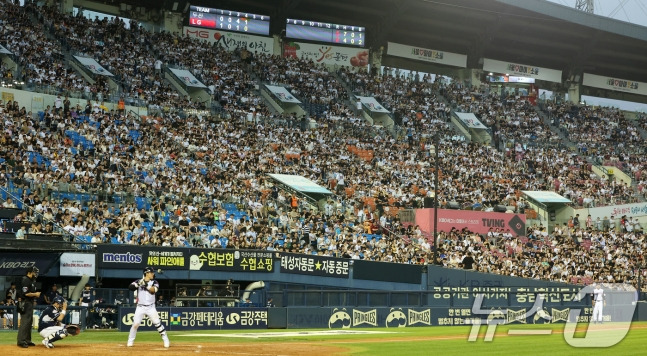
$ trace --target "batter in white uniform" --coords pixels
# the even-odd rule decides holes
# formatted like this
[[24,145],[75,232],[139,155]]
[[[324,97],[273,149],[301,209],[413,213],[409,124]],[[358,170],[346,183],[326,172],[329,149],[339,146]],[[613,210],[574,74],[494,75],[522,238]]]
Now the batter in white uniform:
[[171,345],[163,324],[161,323],[160,318],[155,306],[156,299],[155,295],[159,288],[159,283],[153,278],[155,277],[153,268],[147,266],[143,272],[143,278],[132,282],[129,286],[129,289],[135,292],[136,301],[137,305],[132,326],[130,330],[127,344],[128,348],[133,346],[138,328],[145,315],[150,319],[154,326],[160,334],[164,343],[164,347],[167,348]]

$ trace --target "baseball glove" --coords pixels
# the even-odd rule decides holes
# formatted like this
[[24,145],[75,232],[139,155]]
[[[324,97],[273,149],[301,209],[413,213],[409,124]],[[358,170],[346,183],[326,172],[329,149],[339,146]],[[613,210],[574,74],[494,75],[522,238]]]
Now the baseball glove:
[[69,335],[75,336],[79,334],[80,334],[81,330],[79,326],[78,325],[70,324],[65,327],[66,330]]

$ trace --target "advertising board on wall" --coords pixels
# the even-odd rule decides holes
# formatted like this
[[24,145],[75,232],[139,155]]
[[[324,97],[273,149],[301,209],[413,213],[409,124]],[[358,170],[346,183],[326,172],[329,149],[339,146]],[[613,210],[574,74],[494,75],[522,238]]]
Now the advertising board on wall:
[[318,64],[346,66],[359,67],[365,67],[368,65],[369,51],[366,49],[361,49],[349,47],[345,47],[297,42],[289,42],[284,44],[283,52],[283,56],[311,60]]
[[238,48],[244,48],[253,53],[273,54],[273,50],[274,42],[273,38],[226,31],[184,26],[183,33],[187,37],[203,40],[215,45],[228,51],[233,51]]
[[[438,230],[449,232],[453,228],[460,230],[464,228],[476,233],[483,234],[487,234],[490,228],[508,230],[516,236],[525,234],[525,225],[526,219],[525,214],[497,213],[493,212],[474,211],[464,210],[438,209]],[[422,231],[429,232],[433,231],[434,223],[434,209],[429,208],[427,209],[416,209],[415,221]]]
[[[212,308],[174,307],[158,307],[157,309],[161,322],[168,331],[197,330],[223,330],[246,329],[267,329],[267,308]],[[135,313],[135,307],[121,307],[119,310],[119,331],[129,331],[132,325]],[[138,330],[152,331],[156,330],[149,318],[145,317]]]
[[95,255],[86,253],[63,253],[61,256],[59,261],[60,265],[60,276],[79,276],[86,275],[91,277],[95,276]]
[[175,248],[123,245],[97,245],[98,267],[112,269],[142,269],[147,266],[172,270],[215,271],[250,272],[272,272],[273,268],[272,260],[273,256],[270,251],[251,250],[238,250],[187,248]]
[[316,276],[342,278],[349,278],[349,259],[345,259],[322,256],[314,255],[295,254],[287,253],[281,253],[281,273],[285,273],[302,274]]
[[484,58],[483,66],[483,70],[489,72],[507,74],[533,78],[546,81],[561,83],[562,81],[562,71],[535,66],[502,61]]
[[626,216],[628,218],[635,218],[647,216],[647,203],[643,202],[644,203],[637,203],[620,205],[599,207],[584,209],[579,209],[574,212],[584,211],[584,214],[590,214],[593,220],[608,218],[612,216],[616,219]]
[[454,66],[465,68],[467,64],[467,55],[459,54],[414,46],[407,45],[390,42],[388,42],[387,55],[395,56],[428,62]]
[[582,85],[598,88],[616,91],[620,91],[630,93],[641,95],[647,95],[647,83],[616,78],[615,77],[594,75],[584,72]]

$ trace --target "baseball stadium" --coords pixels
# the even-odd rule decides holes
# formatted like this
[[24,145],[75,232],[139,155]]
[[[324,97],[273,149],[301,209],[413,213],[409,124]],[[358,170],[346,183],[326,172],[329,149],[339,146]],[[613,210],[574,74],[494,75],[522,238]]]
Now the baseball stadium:
[[212,0],[0,0],[0,350],[13,355],[388,355],[473,354],[642,355],[647,334],[646,238],[647,210],[647,4],[646,0]]

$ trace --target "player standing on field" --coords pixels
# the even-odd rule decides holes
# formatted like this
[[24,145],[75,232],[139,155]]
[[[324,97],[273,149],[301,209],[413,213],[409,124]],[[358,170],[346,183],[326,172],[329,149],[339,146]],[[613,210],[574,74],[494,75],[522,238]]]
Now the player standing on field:
[[592,318],[594,325],[597,321],[601,324],[603,320],[603,306],[605,303],[604,299],[605,295],[601,285],[594,283],[593,285],[594,287],[592,299],[593,301],[593,313]]
[[133,322],[129,335],[127,344],[128,348],[133,346],[138,328],[145,314],[150,319],[154,326],[160,334],[163,340],[165,349],[170,346],[170,342],[155,306],[156,299],[155,294],[159,289],[159,283],[153,278],[155,277],[153,268],[147,266],[143,272],[143,278],[133,282],[129,285],[129,289],[135,292],[136,303],[137,305]]

